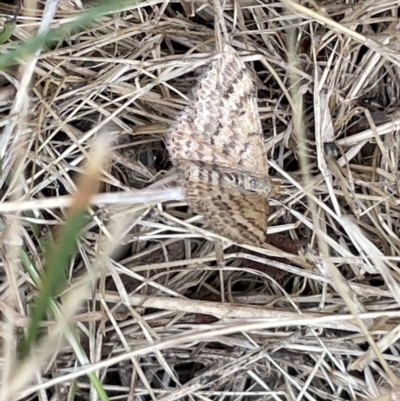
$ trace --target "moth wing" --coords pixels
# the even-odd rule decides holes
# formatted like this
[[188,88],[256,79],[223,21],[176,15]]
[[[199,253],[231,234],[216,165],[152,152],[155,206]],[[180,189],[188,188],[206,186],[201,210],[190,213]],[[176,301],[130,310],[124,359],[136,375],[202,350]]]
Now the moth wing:
[[265,243],[269,212],[269,207],[268,200],[264,197],[257,194],[243,192],[238,187],[234,186],[228,189],[211,184],[187,179],[185,183],[186,197],[187,202],[194,210],[198,214],[202,214],[214,232],[231,240],[236,243],[261,246]]
[[244,64],[233,48],[226,45],[221,56],[213,61],[210,68],[200,81],[189,104],[180,115],[176,122],[166,134],[166,142],[171,158],[176,165],[186,160],[195,161],[259,175],[267,175],[267,157],[256,100],[255,88],[250,75]]

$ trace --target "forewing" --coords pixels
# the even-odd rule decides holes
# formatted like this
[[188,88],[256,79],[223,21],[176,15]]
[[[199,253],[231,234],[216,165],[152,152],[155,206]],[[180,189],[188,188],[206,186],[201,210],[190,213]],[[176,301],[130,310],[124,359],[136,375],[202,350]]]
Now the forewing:
[[211,184],[194,181],[187,179],[185,183],[186,195],[186,199],[188,203],[194,210],[198,214],[202,214],[215,233],[230,239],[238,244],[245,244],[262,247],[265,242],[269,211],[268,199],[256,194],[250,193],[245,193],[237,187],[233,186],[228,190]]
[[261,175],[267,174],[266,160],[266,153],[255,95],[255,88],[250,75],[245,66],[231,46],[225,46],[223,54],[212,62],[211,67],[200,81],[193,98],[166,136],[167,147],[175,164],[187,160],[205,163]]

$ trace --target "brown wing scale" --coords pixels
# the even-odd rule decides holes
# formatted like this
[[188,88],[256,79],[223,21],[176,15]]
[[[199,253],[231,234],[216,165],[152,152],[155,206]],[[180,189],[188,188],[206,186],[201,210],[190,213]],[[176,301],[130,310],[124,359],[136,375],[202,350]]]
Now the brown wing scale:
[[261,246],[265,243],[266,234],[269,212],[269,205],[266,197],[256,193],[252,193],[233,183],[224,179],[223,174],[215,175],[215,171],[211,171],[195,163],[187,163],[185,166],[185,190],[187,203],[198,213],[203,215],[207,222],[213,229],[217,233],[230,239],[237,243]]
[[185,186],[187,197],[187,202],[198,214],[202,214],[207,222],[215,232],[239,244],[249,244],[257,246],[262,246],[265,242],[269,211],[269,207],[267,199],[257,194],[245,194],[236,187],[232,186],[228,191],[217,186],[199,182],[186,181]]
[[250,75],[241,59],[230,46],[225,46],[223,55],[212,62],[211,67],[200,81],[191,101],[166,135],[166,142],[172,159],[177,165],[183,160],[193,160],[250,173],[267,175],[266,153],[255,95],[255,89]]

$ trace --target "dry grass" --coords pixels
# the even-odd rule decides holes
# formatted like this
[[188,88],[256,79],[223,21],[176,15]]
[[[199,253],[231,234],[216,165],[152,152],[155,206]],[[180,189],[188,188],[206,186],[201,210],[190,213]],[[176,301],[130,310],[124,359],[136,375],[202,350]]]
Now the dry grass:
[[[94,387],[96,375],[110,400],[156,400],[395,400],[399,399],[400,356],[399,225],[400,211],[399,162],[399,1],[390,0],[291,2],[244,0],[226,1],[223,8],[209,1],[174,1],[148,0],[100,18],[96,24],[76,30],[56,46],[31,55],[26,63],[6,69],[1,75],[1,120],[0,153],[3,158],[0,213],[2,232],[1,299],[3,350],[1,400],[92,400],[108,398]],[[284,197],[271,200],[269,249],[240,248],[222,240],[223,252],[201,219],[185,207],[184,198],[161,138],[186,103],[194,85],[225,36],[246,61],[258,87],[259,108],[269,152],[270,173],[290,189]],[[78,244],[78,253],[69,266],[68,286],[43,323],[45,336],[28,359],[15,368],[17,338],[27,326],[29,313],[36,291],[32,276],[43,272],[43,240],[49,233],[55,235],[62,224],[94,141],[110,141],[108,158],[96,164],[102,171],[100,194],[92,198],[91,218]],[[41,20],[43,5],[32,0],[22,7],[11,42],[13,46],[40,30],[74,21],[81,13],[79,0],[61,0],[54,15],[49,6]]]

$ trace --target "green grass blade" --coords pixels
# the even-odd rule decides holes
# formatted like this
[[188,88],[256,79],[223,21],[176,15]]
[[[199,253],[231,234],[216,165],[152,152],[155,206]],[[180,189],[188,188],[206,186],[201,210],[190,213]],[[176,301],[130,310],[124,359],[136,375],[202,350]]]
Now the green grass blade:
[[42,48],[47,44],[51,45],[55,41],[60,40],[60,37],[67,37],[71,31],[81,26],[86,26],[96,21],[100,16],[116,12],[123,7],[131,4],[135,4],[141,2],[141,0],[117,0],[113,1],[110,1],[100,6],[85,11],[74,21],[64,25],[59,28],[51,30],[46,35],[39,35],[21,44],[19,44],[17,48],[10,50],[0,56],[0,69],[16,64],[20,60],[34,53],[38,50]]
[[65,226],[61,229],[59,237],[54,247],[51,247],[47,250],[45,270],[43,280],[39,289],[39,293],[31,313],[31,322],[20,349],[22,358],[27,356],[32,346],[37,340],[40,323],[45,318],[51,302],[57,292],[65,288],[66,282],[66,272],[72,257],[76,250],[76,243],[82,229],[87,219],[85,210],[77,212],[68,219]]

